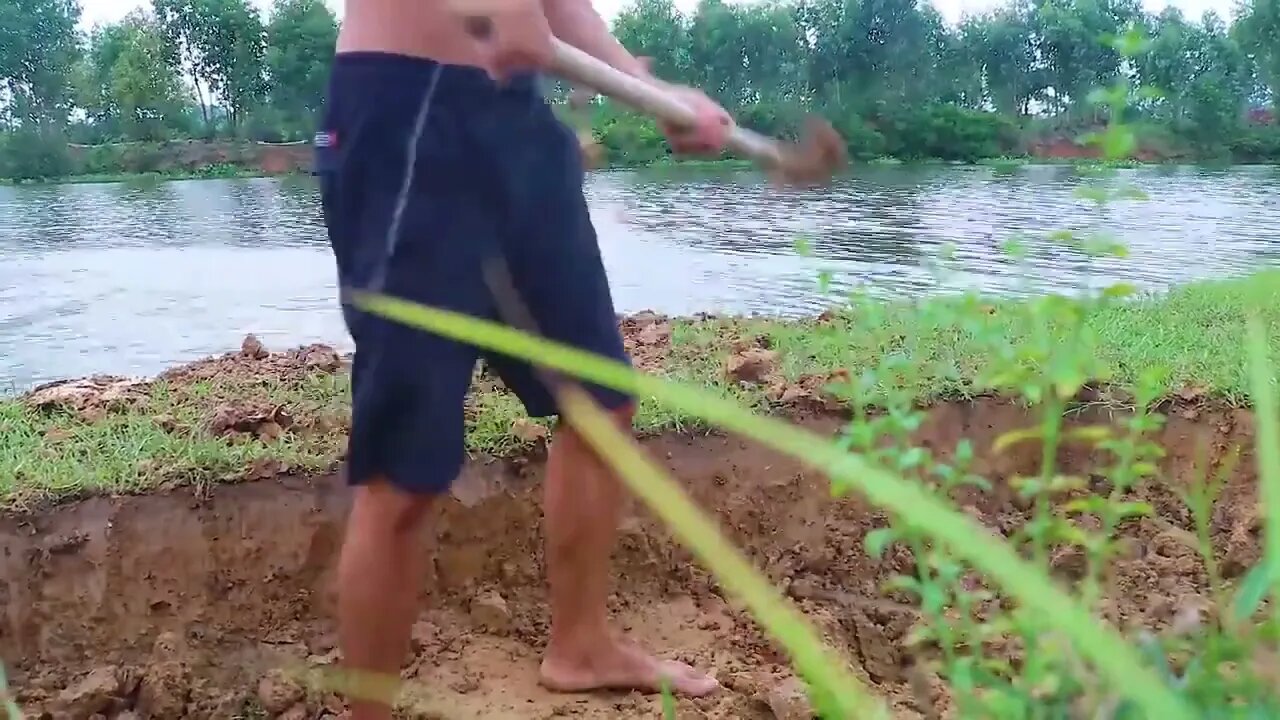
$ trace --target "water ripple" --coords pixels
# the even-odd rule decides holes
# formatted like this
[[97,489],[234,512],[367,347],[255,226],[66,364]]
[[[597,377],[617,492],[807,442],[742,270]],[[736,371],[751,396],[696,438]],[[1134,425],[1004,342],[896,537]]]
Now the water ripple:
[[[755,175],[613,172],[592,174],[587,190],[617,303],[621,311],[811,313],[833,301],[818,291],[817,274],[826,270],[836,291],[859,287],[890,296],[967,288],[1020,293],[1028,277],[1036,288],[1074,288],[1124,280],[1148,289],[1280,262],[1280,167],[1241,167],[1211,170],[1169,166],[1120,171],[1116,178],[1137,184],[1150,196],[1147,202],[1122,201],[1100,211],[1074,194],[1089,179],[1062,165],[1015,168],[897,166],[861,168],[852,177],[819,194],[770,189]],[[59,377],[104,372],[147,375],[175,362],[229,349],[250,331],[276,347],[316,341],[348,343],[336,302],[336,280],[314,187],[306,178],[0,188],[0,392]],[[1126,259],[1093,260],[1046,239],[1060,228],[1086,234],[1104,228],[1130,246]],[[1021,266],[1000,251],[1003,243],[1021,237],[1031,254]],[[943,276],[931,270],[944,246],[954,249]],[[800,237],[812,248],[807,258],[794,251]]]

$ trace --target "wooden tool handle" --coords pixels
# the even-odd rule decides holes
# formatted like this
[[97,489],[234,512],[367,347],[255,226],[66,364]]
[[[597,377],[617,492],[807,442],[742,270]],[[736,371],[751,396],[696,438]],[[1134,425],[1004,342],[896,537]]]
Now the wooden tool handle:
[[[635,76],[629,75],[582,51],[553,37],[554,51],[553,72],[572,82],[588,86],[600,93],[622,102],[637,110],[674,124],[691,125],[696,122],[695,112],[679,99],[660,87]],[[735,125],[727,140],[727,147],[733,152],[770,167],[781,164],[780,150],[775,140]]]

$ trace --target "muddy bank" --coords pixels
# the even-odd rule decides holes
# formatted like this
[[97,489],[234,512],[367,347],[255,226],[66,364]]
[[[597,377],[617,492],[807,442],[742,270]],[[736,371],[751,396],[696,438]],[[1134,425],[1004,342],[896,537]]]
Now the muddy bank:
[[[32,511],[91,495],[143,492],[176,485],[198,485],[270,478],[278,474],[319,475],[334,471],[343,457],[350,418],[349,359],[322,343],[275,352],[249,334],[239,350],[177,366],[152,379],[102,376],[46,383],[0,405],[18,442],[12,461],[0,460],[0,486],[0,510]],[[736,322],[701,318],[679,321],[648,312],[618,319],[626,347],[636,368],[713,388],[733,389],[781,412],[825,411],[842,406],[826,387],[830,381],[849,378],[846,370],[783,374],[783,354],[770,348],[767,334]],[[527,419],[520,404],[482,364],[476,371],[464,410],[466,445],[475,456],[504,456],[536,449],[549,434],[548,423]],[[690,425],[690,419],[644,402],[637,416],[637,431],[647,436]],[[677,329],[687,334],[681,343],[672,340]]]
[[268,175],[296,172],[308,172],[312,169],[313,151],[310,142],[278,143],[226,141],[178,140],[166,142],[113,143],[93,146],[69,144],[68,151],[77,173],[129,173],[193,171],[212,166],[231,166]]
[[[335,661],[330,585],[348,497],[338,477],[281,476],[255,482],[131,497],[88,499],[38,515],[12,516],[0,521],[0,648],[24,703],[36,717],[197,718],[341,716],[342,704],[334,697],[304,692],[272,671],[294,661],[319,665]],[[538,489],[543,467],[538,456],[524,456],[470,464],[433,522],[434,564],[423,590],[423,612],[414,634],[415,656],[403,673],[430,693],[432,718],[656,717],[656,700],[637,696],[564,697],[546,694],[535,685],[538,654],[546,632]],[[911,564],[905,551],[889,551],[883,561],[866,558],[861,540],[882,518],[855,498],[832,500],[826,479],[794,462],[728,436],[665,434],[645,440],[646,448],[675,474],[768,575],[789,593],[856,666],[857,673],[884,692],[905,715],[916,715],[943,696],[918,697],[911,691],[902,640],[914,617],[912,609],[879,593],[881,582]],[[681,704],[679,718],[768,718],[786,715],[784,657],[644,511],[631,508],[616,557],[617,589],[613,610],[624,627],[670,655],[711,667],[729,687],[717,697]],[[1202,476],[1201,450],[1216,464],[1237,444],[1245,450],[1215,513],[1214,536],[1227,576],[1239,575],[1258,555],[1250,417],[1246,411],[1180,408],[1161,434],[1166,482],[1141,491],[1160,517],[1127,526],[1133,549],[1118,565],[1109,615],[1126,626],[1162,627],[1206,590],[1204,568],[1178,532],[1190,528],[1190,515],[1171,489]],[[963,437],[972,440],[980,456],[976,471],[996,481],[996,493],[966,501],[992,527],[1008,531],[1026,518],[999,481],[1037,470],[1038,448],[1020,445],[999,456],[989,453],[995,437],[1031,422],[1024,410],[996,399],[936,406],[919,434],[921,442],[943,456]],[[1087,475],[1096,465],[1084,450],[1066,448],[1061,456],[1063,470]],[[1109,411],[1098,409],[1074,415],[1072,423],[1110,422]],[[839,421],[824,416],[803,421],[812,429],[832,433]],[[1056,569],[1069,579],[1074,564],[1064,560]]]

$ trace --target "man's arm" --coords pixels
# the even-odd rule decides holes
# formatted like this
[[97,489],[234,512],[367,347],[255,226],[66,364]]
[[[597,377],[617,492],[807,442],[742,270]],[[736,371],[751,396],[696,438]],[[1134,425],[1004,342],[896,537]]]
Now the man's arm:
[[563,41],[603,61],[627,74],[652,80],[647,64],[634,56],[614,38],[605,21],[595,9],[590,0],[543,0],[546,17],[553,33]]
[[676,152],[703,154],[720,152],[724,147],[733,121],[721,107],[700,91],[661,81],[649,73],[648,62],[635,57],[614,38],[606,23],[588,0],[491,0],[486,12],[476,7],[478,0],[452,0],[460,7],[460,17],[476,16],[488,18],[488,29],[477,37],[481,47],[490,46],[483,64],[497,78],[513,69],[547,67],[552,63],[553,49],[552,37],[557,37],[625,73],[666,88],[690,105],[697,118],[691,126],[677,125],[659,120],[659,124]]

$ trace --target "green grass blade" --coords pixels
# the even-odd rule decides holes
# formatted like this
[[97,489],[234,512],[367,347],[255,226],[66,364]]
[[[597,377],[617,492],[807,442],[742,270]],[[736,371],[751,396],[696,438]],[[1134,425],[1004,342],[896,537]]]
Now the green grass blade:
[[4,710],[5,716],[8,720],[23,720],[24,717],[21,709],[11,695],[6,673],[4,669],[3,663],[0,663],[0,710]]
[[763,627],[786,647],[798,672],[815,688],[815,704],[828,718],[890,718],[887,706],[850,673],[846,660],[830,650],[802,614],[781,595],[719,530],[711,519],[690,499],[677,482],[655,464],[631,437],[625,436],[584,391],[569,387],[558,394],[565,413],[579,434],[614,468],[631,491],[643,500],[685,544],[712,570],[722,586],[742,602]]
[[1192,720],[1195,716],[1183,700],[1167,688],[1118,633],[1075,602],[1049,575],[1020,558],[1009,546],[966,515],[957,512],[915,484],[866,463],[823,438],[785,422],[755,414],[737,404],[705,392],[640,373],[627,365],[536,337],[501,324],[382,295],[353,293],[350,300],[359,308],[417,328],[492,351],[532,361],[583,380],[641,396],[651,396],[669,406],[698,417],[804,461],[859,489],[869,500],[915,526],[990,577],[1022,603],[1038,608],[1048,625],[1056,627],[1074,642],[1081,653],[1105,674],[1118,679],[1115,686],[1141,706],[1147,717],[1169,720]]
[[1230,608],[1230,616],[1235,623],[1244,624],[1252,618],[1267,596],[1274,581],[1274,572],[1275,564],[1269,563],[1265,557],[1246,573],[1243,579],[1237,586]]
[[664,681],[662,686],[661,703],[663,720],[678,720],[676,713],[676,702],[671,690],[669,682]]
[[1260,489],[1259,496],[1265,520],[1264,552],[1261,563],[1266,577],[1270,580],[1272,609],[1280,621],[1280,573],[1275,571],[1280,565],[1280,405],[1277,401],[1273,367],[1270,363],[1266,330],[1257,316],[1250,316],[1246,326],[1246,339],[1249,361],[1249,372],[1257,426],[1255,438],[1255,451],[1258,465]]

